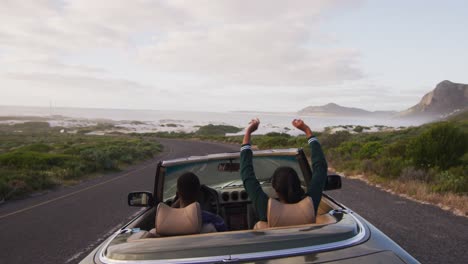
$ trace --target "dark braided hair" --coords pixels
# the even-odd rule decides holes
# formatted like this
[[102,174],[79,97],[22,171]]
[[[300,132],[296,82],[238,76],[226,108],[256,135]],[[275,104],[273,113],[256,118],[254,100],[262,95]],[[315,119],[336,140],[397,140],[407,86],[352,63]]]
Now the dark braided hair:
[[179,195],[182,200],[191,203],[197,201],[198,199],[199,194],[200,190],[200,182],[198,178],[194,173],[190,172],[186,172],[179,177],[177,181],[177,190]]
[[272,186],[282,199],[286,201],[286,203],[296,203],[303,199],[305,193],[301,186],[301,183],[297,173],[294,169],[290,167],[283,166],[277,168],[273,174],[272,179]]

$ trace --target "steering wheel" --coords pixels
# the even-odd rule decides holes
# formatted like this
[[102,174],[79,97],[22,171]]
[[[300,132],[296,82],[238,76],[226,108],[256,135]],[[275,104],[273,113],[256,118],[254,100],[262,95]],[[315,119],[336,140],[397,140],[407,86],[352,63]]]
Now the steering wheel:
[[[217,191],[205,185],[201,185],[200,192],[200,196],[198,200],[201,206],[202,210],[203,210],[215,213],[219,216],[220,210],[220,205]],[[216,210],[213,210],[213,205],[212,207],[213,202],[214,202],[216,206]]]
[[[216,214],[219,215],[220,211],[220,205],[218,197],[218,192],[215,190],[205,185],[201,185],[200,188],[200,195],[198,199],[198,201],[200,205],[202,210],[208,211]],[[174,208],[179,208],[180,206],[180,201],[178,196],[176,195],[170,205]],[[212,207],[213,201],[216,205],[216,208],[217,209],[213,210],[213,205]]]

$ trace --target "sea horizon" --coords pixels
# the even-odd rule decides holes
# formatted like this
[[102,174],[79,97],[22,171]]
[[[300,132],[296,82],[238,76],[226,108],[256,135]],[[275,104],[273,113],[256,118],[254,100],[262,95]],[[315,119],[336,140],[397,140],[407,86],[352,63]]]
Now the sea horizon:
[[259,133],[278,132],[285,132],[292,128],[291,121],[296,118],[301,118],[315,130],[322,130],[326,127],[345,125],[375,126],[376,125],[394,127],[404,127],[420,125],[426,122],[422,120],[415,120],[388,118],[361,116],[333,116],[301,115],[289,112],[270,112],[248,111],[197,111],[163,110],[117,109],[99,108],[64,107],[26,106],[10,106],[0,105],[0,116],[7,117],[40,117],[47,118],[51,120],[62,119],[110,120],[115,122],[132,121],[137,121],[148,122],[154,124],[159,124],[170,123],[179,125],[178,131],[182,131],[189,132],[194,130],[194,127],[211,124],[216,125],[230,125],[238,127],[245,127],[252,118],[259,118],[263,125],[264,131],[260,130]]

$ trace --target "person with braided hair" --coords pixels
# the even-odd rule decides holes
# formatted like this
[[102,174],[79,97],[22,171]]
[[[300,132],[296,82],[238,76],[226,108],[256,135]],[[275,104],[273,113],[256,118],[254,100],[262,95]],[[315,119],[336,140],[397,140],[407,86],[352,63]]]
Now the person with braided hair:
[[[308,196],[312,199],[314,210],[314,215],[316,215],[318,207],[321,201],[322,193],[326,183],[328,166],[320,144],[307,124],[301,119],[293,119],[292,125],[305,133],[311,150],[312,170],[312,177],[307,187],[307,193],[302,189],[300,180],[296,171],[290,167],[278,167],[274,172],[271,179],[273,189],[277,192],[278,199],[281,203],[294,204],[299,202]],[[244,136],[240,154],[241,176],[244,187],[250,198],[256,211],[260,221],[268,221],[267,217],[268,203],[270,198],[263,190],[258,180],[255,175],[253,163],[253,154],[251,148],[251,134],[258,129],[260,123],[259,119],[252,119],[247,128]]]

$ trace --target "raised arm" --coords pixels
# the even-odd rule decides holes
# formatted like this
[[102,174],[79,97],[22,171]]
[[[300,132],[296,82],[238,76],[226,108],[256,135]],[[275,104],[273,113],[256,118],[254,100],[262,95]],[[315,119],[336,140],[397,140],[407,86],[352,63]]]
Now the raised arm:
[[304,123],[301,119],[294,119],[292,123],[295,127],[302,131],[306,134],[311,151],[312,169],[312,178],[309,183],[307,187],[307,194],[312,198],[314,206],[315,212],[317,212],[321,199],[324,187],[326,183],[328,167],[325,157],[320,144],[317,139],[313,134],[309,126]]
[[243,143],[241,148],[240,159],[241,168],[240,172],[244,187],[254,206],[260,221],[267,221],[267,209],[269,196],[263,191],[260,184],[255,175],[253,164],[253,154],[251,148],[251,134],[256,131],[260,122],[258,119],[253,119],[249,124],[247,128],[243,139]]

